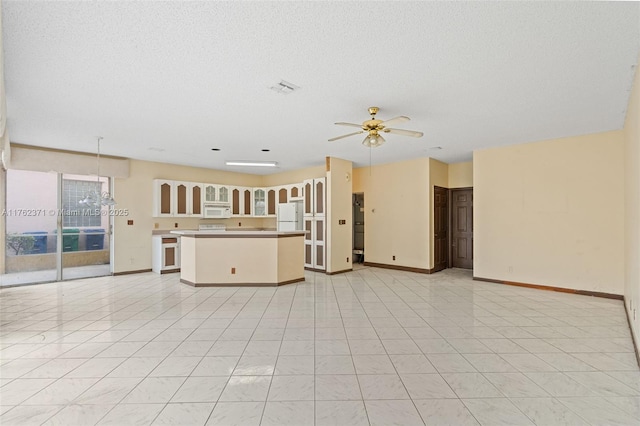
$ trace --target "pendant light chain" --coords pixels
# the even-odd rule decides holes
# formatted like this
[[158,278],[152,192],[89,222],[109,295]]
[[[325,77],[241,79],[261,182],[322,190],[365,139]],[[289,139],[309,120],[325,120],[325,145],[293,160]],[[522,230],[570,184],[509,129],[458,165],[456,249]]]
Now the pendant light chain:
[[104,137],[98,136],[97,158],[97,180],[99,184],[100,192],[102,192],[102,187],[100,183],[100,143],[103,138]]

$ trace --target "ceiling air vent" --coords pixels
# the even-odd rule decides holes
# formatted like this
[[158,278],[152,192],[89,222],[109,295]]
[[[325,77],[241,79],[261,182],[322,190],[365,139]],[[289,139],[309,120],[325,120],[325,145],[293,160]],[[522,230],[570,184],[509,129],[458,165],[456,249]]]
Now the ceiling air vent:
[[291,93],[300,89],[300,87],[286,81],[282,80],[280,82],[269,88],[272,90],[278,93],[286,95]]

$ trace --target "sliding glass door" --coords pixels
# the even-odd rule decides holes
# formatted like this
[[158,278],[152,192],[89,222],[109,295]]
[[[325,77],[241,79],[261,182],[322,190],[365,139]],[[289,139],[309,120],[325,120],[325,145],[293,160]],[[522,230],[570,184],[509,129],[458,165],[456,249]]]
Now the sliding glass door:
[[6,209],[2,212],[6,221],[5,274],[0,275],[0,286],[28,284],[106,275],[111,274],[110,247],[110,219],[108,206],[94,206],[86,203],[87,195],[93,192],[109,192],[109,179],[86,176],[16,170],[7,170]]

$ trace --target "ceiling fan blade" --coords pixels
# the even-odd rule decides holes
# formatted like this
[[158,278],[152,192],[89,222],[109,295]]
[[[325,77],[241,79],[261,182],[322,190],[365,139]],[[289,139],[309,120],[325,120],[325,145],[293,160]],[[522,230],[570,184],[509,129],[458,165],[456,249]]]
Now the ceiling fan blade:
[[413,131],[409,130],[397,129],[384,128],[384,132],[388,133],[397,134],[414,137],[421,137],[423,136],[423,132]]
[[351,123],[341,122],[337,122],[333,124],[353,127],[361,128],[364,127],[360,124]]
[[344,135],[329,139],[328,141],[334,141],[351,136],[363,133],[365,132],[361,130],[361,131],[356,132]]
[[383,125],[386,126],[393,124],[405,122],[410,121],[410,118],[406,116],[399,116],[382,122]]

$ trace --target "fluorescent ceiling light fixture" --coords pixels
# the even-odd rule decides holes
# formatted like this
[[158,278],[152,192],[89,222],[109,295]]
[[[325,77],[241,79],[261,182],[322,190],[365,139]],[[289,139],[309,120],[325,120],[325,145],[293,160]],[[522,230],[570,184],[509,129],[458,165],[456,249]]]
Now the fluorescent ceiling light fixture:
[[227,161],[224,163],[228,166],[239,166],[260,167],[277,167],[278,163],[274,161]]

